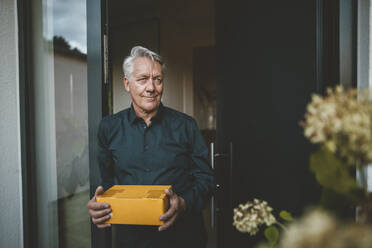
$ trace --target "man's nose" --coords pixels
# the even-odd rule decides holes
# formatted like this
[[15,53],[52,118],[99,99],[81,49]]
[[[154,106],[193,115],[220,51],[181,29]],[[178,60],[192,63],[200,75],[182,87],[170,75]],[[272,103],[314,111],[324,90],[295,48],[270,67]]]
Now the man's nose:
[[155,89],[154,84],[154,80],[151,78],[150,78],[147,83],[146,88],[147,91],[154,91],[154,87]]

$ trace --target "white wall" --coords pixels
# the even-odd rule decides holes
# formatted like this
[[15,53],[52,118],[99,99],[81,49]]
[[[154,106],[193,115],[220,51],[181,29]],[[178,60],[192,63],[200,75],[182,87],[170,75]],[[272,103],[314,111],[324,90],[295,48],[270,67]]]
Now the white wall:
[[17,11],[16,0],[1,0],[0,3],[0,96],[0,193],[0,247],[10,247],[14,248],[23,247],[22,199],[21,174],[20,127],[19,93],[18,48],[17,21]]

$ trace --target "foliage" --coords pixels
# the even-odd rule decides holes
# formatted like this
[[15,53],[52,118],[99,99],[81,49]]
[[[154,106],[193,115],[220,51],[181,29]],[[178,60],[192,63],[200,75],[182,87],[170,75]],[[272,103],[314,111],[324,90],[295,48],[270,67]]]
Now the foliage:
[[350,168],[325,147],[323,147],[312,154],[310,158],[310,169],[315,175],[317,180],[323,187],[328,188],[340,193],[347,193],[357,188],[358,188],[355,178],[350,175]]
[[293,221],[293,219],[292,215],[288,212],[284,210],[282,211],[281,211],[279,215],[283,220],[288,221],[288,222]]
[[[328,89],[325,96],[314,94],[311,101],[308,105],[305,120],[300,123],[304,130],[304,135],[313,143],[320,147],[310,157],[310,169],[323,189],[321,200],[322,207],[331,210],[340,216],[355,215],[355,207],[359,207],[359,220],[363,223],[372,223],[372,194],[368,190],[365,169],[372,161],[372,97],[368,91],[359,91],[355,89],[345,90],[341,85],[333,89]],[[255,199],[254,201],[241,204],[234,211],[234,225],[240,232],[247,232],[251,235],[255,235],[259,230],[260,225],[267,224],[264,233],[270,248],[278,244],[280,248],[335,247],[351,247],[360,248],[371,247],[372,239],[372,228],[366,225],[359,225],[355,223],[346,223],[337,221],[334,217],[323,211],[313,211],[298,221],[294,221],[290,213],[281,210],[279,217],[288,222],[293,222],[288,229],[272,215],[272,208],[268,206],[266,202]],[[280,233],[276,225],[285,230],[283,238],[279,243]],[[356,181],[355,171],[359,172],[360,182]],[[268,247],[267,244],[261,243],[259,247]],[[269,217],[270,221],[266,221]]]
[[[255,235],[259,231],[259,227],[266,224],[267,228],[264,230],[264,234],[271,247],[278,243],[279,237],[279,230],[274,225],[274,224],[284,229],[285,231],[285,226],[276,219],[272,213],[273,209],[269,206],[267,202],[257,199],[252,200],[254,201],[248,201],[244,204],[239,204],[238,208],[234,208],[234,220],[233,224],[237,229],[238,231],[243,232],[249,233],[251,236]],[[281,211],[279,217],[286,221],[292,221],[293,219],[292,215],[286,211]]]
[[304,128],[304,134],[311,142],[325,147],[339,158],[345,161],[347,165],[353,166],[358,165],[364,166],[372,162],[372,102],[369,91],[359,91],[355,89],[344,90],[343,86],[339,86],[334,89],[327,89],[327,95],[323,97],[314,93],[312,97],[312,101],[308,104],[305,119],[301,124]]
[[[305,119],[301,124],[304,128],[304,134],[311,142],[319,145],[319,150],[313,153],[310,158],[310,170],[314,173],[317,180],[323,188],[322,199],[322,205],[328,209],[332,210],[336,213],[343,215],[354,207],[361,206],[361,216],[365,216],[364,220],[372,219],[372,215],[371,211],[365,212],[371,204],[371,198],[368,193],[367,179],[365,172],[365,167],[372,162],[372,99],[369,91],[359,91],[355,89],[345,90],[341,85],[333,89],[328,89],[326,95],[322,96],[314,94],[310,103],[308,104]],[[357,182],[355,174],[356,169],[360,177],[360,183]]]
[[276,244],[279,238],[279,233],[278,229],[274,226],[270,226],[265,229],[264,234],[266,238],[271,246]]

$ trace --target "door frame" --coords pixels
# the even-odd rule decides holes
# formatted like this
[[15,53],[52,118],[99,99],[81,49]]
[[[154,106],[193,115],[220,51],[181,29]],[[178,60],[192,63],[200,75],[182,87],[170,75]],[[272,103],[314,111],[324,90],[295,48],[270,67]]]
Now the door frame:
[[[97,133],[99,124],[104,114],[108,114],[106,99],[107,94],[103,94],[107,90],[105,86],[104,52],[104,42],[106,10],[106,0],[90,0],[87,4],[87,55],[88,89],[88,119],[89,141],[89,169],[90,191],[90,198],[94,195],[96,189],[100,184],[100,174],[96,157],[97,157]],[[102,230],[99,229],[91,222],[91,240],[92,248],[111,248],[111,228],[107,228]]]
[[[316,43],[316,87],[317,93],[324,93],[326,87],[335,86],[346,72],[354,79],[352,86],[355,86],[356,80],[356,58],[357,46],[356,42],[357,26],[357,3],[353,1],[337,0],[332,1],[322,0],[316,0],[316,36],[315,45]],[[93,197],[96,188],[100,182],[100,176],[96,159],[96,146],[97,144],[96,135],[99,123],[102,117],[110,113],[108,106],[108,93],[111,89],[110,85],[106,84],[108,75],[104,73],[110,74],[105,64],[105,56],[107,56],[107,39],[105,46],[104,36],[108,34],[107,0],[91,0],[87,6],[87,48],[88,78],[88,112],[89,134],[89,147],[90,193]],[[91,239],[93,248],[104,247],[111,247],[111,229],[99,230],[92,223],[92,228]],[[224,150],[228,147],[229,137],[225,135],[217,135],[217,146],[219,151]],[[340,52],[346,52],[350,55],[347,59],[351,61],[341,61]],[[331,50],[327,49],[334,44],[335,41],[337,45]],[[217,114],[217,123],[223,116]],[[346,37],[350,43],[342,42]],[[346,63],[349,67],[340,67]],[[222,127],[219,124],[217,129]],[[329,32],[330,27],[333,32]],[[231,163],[228,159],[226,162]]]

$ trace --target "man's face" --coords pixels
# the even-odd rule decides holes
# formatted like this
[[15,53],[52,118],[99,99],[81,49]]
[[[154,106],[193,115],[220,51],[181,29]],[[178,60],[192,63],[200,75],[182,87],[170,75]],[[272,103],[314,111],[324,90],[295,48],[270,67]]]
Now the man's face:
[[160,104],[163,90],[162,75],[162,69],[161,65],[157,62],[145,57],[136,58],[133,62],[133,70],[129,78],[124,78],[124,84],[125,88],[131,95],[132,100],[135,110],[147,113],[153,112],[157,110]]

